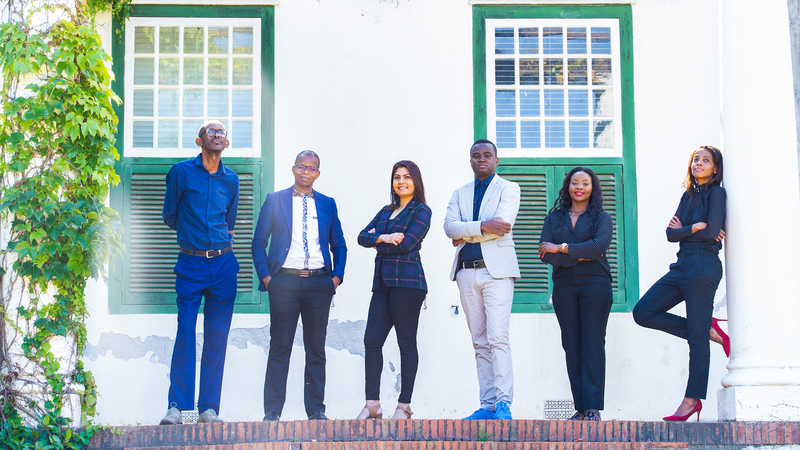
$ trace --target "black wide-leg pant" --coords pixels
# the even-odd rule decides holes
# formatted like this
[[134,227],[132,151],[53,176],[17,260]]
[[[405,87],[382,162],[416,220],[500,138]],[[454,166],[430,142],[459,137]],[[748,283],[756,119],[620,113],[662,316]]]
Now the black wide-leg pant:
[[570,270],[567,277],[563,272],[554,279],[553,292],[553,306],[561,331],[562,346],[566,355],[566,365],[576,411],[592,409],[604,410],[604,394],[606,361],[605,356],[605,340],[606,328],[613,300],[610,280],[595,276],[583,281],[580,276],[574,276]]
[[[711,327],[714,297],[722,276],[722,265],[717,253],[704,250],[683,251],[679,253],[678,261],[670,266],[670,271],[654,284],[639,301],[633,311],[634,320],[641,326],[663,331],[688,341],[689,347],[689,378],[685,394],[687,398],[705,399],[707,392],[710,358],[709,332]],[[686,318],[666,312],[684,301],[686,305]]]

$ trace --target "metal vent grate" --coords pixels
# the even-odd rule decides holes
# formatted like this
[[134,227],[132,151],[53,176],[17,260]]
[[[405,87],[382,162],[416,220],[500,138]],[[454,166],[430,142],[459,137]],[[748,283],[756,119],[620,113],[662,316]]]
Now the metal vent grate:
[[199,415],[198,406],[196,402],[195,404],[194,410],[187,410],[181,411],[183,424],[192,424],[197,422]]
[[546,420],[551,419],[569,419],[574,413],[574,403],[570,400],[545,400],[544,409],[544,417]]

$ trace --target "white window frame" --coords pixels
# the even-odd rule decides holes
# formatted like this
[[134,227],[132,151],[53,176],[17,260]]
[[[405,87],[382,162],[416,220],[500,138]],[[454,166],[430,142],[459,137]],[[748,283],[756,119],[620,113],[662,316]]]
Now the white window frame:
[[[224,152],[225,157],[261,157],[261,151],[261,20],[257,18],[177,18],[132,17],[125,26],[125,41],[124,109],[125,125],[123,157],[190,157],[198,155],[199,148],[182,148],[183,136],[183,127],[178,125],[178,148],[158,148],[158,121],[167,118],[158,116],[158,90],[167,86],[158,86],[159,55],[159,46],[156,38],[153,53],[134,53],[135,27],[140,26],[155,27],[155,36],[159,36],[159,28],[180,26],[181,30],[179,34],[179,77],[178,84],[167,87],[178,89],[178,116],[168,116],[169,119],[178,120],[180,125],[183,115],[183,51],[184,27],[204,26],[204,47],[202,53],[191,54],[192,57],[204,57],[204,71],[203,84],[187,86],[187,88],[208,90],[223,87],[223,85],[209,85],[207,75],[208,57],[219,57],[226,55],[230,60],[240,57],[253,59],[252,88],[253,92],[252,147],[234,147],[235,134],[231,132],[233,121],[247,119],[242,117],[233,117],[233,95],[228,95],[228,117],[208,116],[208,103],[204,97],[202,117],[191,117],[192,121],[218,120],[227,121],[227,127],[231,144]],[[209,54],[208,49],[208,26],[244,27],[253,27],[253,52],[248,54],[232,53],[233,38],[228,40],[228,54]],[[152,120],[154,124],[153,148],[133,147],[133,95],[134,87],[138,89],[145,88],[152,88],[154,92],[153,109],[154,116],[137,116],[136,120]],[[150,57],[155,59],[153,85],[133,85],[134,57]],[[233,85],[233,64],[228,64],[228,83],[226,87],[232,92],[238,85]]]
[[[487,133],[490,140],[497,142],[497,120],[516,120],[517,148],[502,148],[503,157],[573,157],[577,158],[596,157],[621,157],[623,148],[622,133],[622,114],[619,19],[486,19],[486,75]],[[612,89],[613,112],[612,110],[613,148],[554,148],[545,146],[545,137],[544,90],[555,89],[568,90],[567,77],[567,59],[582,56],[590,60],[593,55],[611,59],[612,79],[611,85],[602,85]],[[547,27],[580,28],[606,27],[611,29],[611,54],[591,55],[591,42],[587,42],[587,54],[559,54],[564,58],[564,85],[545,85],[543,72],[539,75],[540,85],[519,85],[519,59],[544,58],[559,58],[558,54],[544,54],[542,44],[543,36],[542,29]],[[540,115],[534,118],[521,117],[519,113],[519,89],[538,89],[540,93]],[[518,28],[535,27],[539,29],[539,52],[535,54],[518,54]],[[520,122],[527,120],[537,121],[542,124],[540,128],[541,146],[537,148],[521,148]],[[497,117],[495,91],[499,90],[517,90],[515,116]],[[515,50],[514,54],[495,54],[495,28],[513,28],[515,32],[514,44]],[[511,85],[495,85],[495,61],[499,59],[510,59],[514,59],[515,84]],[[565,141],[568,141],[569,131],[568,101],[565,97],[564,109]],[[590,142],[592,135],[592,107],[590,98],[588,119],[590,123]],[[587,84],[579,87],[592,90],[592,76],[588,74]]]

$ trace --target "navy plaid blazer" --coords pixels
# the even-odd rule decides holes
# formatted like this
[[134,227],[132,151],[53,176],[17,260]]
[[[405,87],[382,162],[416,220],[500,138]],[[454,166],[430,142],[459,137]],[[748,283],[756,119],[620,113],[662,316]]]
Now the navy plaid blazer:
[[[429,229],[431,220],[431,209],[426,205],[415,200],[411,200],[404,209],[393,220],[389,220],[393,211],[387,207],[382,208],[367,226],[359,233],[358,240],[360,246],[377,249],[372,291],[379,289],[381,278],[387,286],[394,287],[416,288],[427,292],[427,285],[419,253],[422,241],[425,237]],[[376,242],[381,234],[390,234],[398,232],[404,233],[404,240],[397,245]]]

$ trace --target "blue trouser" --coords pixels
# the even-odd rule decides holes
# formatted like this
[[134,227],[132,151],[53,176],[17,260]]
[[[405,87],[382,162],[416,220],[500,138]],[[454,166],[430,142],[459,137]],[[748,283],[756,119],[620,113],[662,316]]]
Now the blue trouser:
[[181,410],[194,410],[196,359],[196,347],[195,334],[197,318],[201,300],[206,297],[203,309],[204,319],[204,339],[201,363],[198,408],[200,413],[212,407],[219,414],[219,407],[228,334],[230,329],[236,292],[236,275],[239,270],[239,265],[233,251],[211,259],[200,257],[180,254],[175,267],[178,316],[178,328],[173,353],[170,373],[169,406],[174,406]]
[[[679,254],[678,261],[670,266],[670,271],[653,285],[639,301],[633,311],[633,316],[638,325],[663,331],[688,341],[689,347],[689,378],[684,397],[700,399],[706,398],[709,373],[710,355],[709,335],[715,294],[722,276],[722,265],[716,253],[703,250],[682,251]],[[666,312],[675,306],[685,300],[686,318]]]

